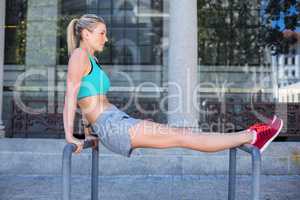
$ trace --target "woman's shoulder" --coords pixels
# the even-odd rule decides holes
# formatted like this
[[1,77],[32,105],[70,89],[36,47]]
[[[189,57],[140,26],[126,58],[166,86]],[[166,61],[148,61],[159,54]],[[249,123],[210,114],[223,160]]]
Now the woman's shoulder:
[[84,64],[89,63],[89,59],[88,54],[85,50],[84,52],[81,48],[78,48],[74,49],[70,56],[69,61],[70,62],[74,62],[80,64]]
[[76,50],[75,48],[71,54],[70,58],[74,58],[81,59],[83,58],[88,59],[88,53],[80,48],[76,48]]

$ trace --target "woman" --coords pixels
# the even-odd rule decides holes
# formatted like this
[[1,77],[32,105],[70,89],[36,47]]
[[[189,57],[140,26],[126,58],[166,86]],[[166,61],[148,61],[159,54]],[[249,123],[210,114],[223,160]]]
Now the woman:
[[136,119],[129,116],[117,108],[108,101],[106,94],[110,86],[109,78],[108,77],[94,58],[94,53],[97,51],[101,52],[105,44],[108,40],[106,34],[106,25],[102,18],[95,15],[84,15],[78,19],[74,19],[69,23],[67,31],[68,49],[70,57],[68,65],[67,80],[67,85],[63,115],[64,117],[64,127],[67,142],[76,144],[77,148],[75,153],[79,153],[83,147],[83,142],[73,137],[73,127],[75,112],[78,104],[83,116],[92,127],[92,131],[100,136],[100,141],[110,150],[116,153],[129,157],[133,149],[138,148],[164,148],[179,147],[192,149],[205,152],[215,152],[242,145],[243,144],[255,144],[262,152],[268,145],[278,134],[282,126],[282,121],[276,117],[270,124],[261,124],[255,125],[246,130],[234,134],[200,133],[196,133],[184,128],[174,128],[161,124],[145,120]]

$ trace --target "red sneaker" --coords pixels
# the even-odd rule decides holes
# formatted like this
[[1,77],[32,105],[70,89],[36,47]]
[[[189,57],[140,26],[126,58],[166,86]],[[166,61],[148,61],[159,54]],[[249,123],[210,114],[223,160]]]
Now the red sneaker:
[[260,126],[255,129],[249,129],[255,131],[256,138],[255,139],[251,144],[259,148],[260,152],[262,153],[267,147],[276,137],[280,132],[283,126],[283,122],[281,119],[277,118],[275,120],[270,126],[266,125]]
[[257,132],[262,129],[265,129],[270,128],[270,125],[262,123],[255,123],[255,124],[249,127],[248,130]]
[[264,128],[262,129],[268,128],[275,122],[278,117],[275,115],[274,114],[273,119],[267,119],[266,123],[260,123],[262,122],[256,123],[248,128],[248,130],[252,130],[253,132],[253,130],[257,132],[259,132],[257,131],[261,129]]

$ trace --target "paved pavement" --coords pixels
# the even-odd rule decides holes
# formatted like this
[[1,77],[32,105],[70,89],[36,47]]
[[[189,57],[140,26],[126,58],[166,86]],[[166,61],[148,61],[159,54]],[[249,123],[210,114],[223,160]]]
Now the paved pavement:
[[[99,181],[99,199],[104,200],[220,200],[227,199],[227,176],[222,175],[218,176],[194,176],[100,176]],[[57,176],[38,176],[33,175],[21,176],[14,176],[0,175],[0,200],[56,200],[61,199],[61,177]],[[262,176],[261,181],[261,200],[300,200],[300,176]],[[86,176],[73,176],[72,199],[81,200],[86,200],[90,199],[90,177]],[[250,200],[250,192],[251,176],[239,176],[237,182],[238,186],[236,200]]]

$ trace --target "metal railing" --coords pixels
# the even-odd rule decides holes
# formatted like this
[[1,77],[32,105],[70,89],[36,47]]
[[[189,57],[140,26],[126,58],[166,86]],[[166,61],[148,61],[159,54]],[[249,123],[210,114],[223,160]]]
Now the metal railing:
[[[73,151],[74,153],[76,149],[76,144],[66,144],[63,151],[62,166],[62,200],[70,200],[71,194],[71,165]],[[86,140],[85,139],[83,149],[92,148],[92,163],[91,184],[91,199],[93,200],[97,200],[98,198],[98,179],[99,157],[99,144],[98,146],[99,141],[97,140]]]
[[[250,154],[252,159],[252,200],[259,200],[260,190],[260,185],[261,163],[261,156],[260,152],[258,148],[252,145],[244,145],[239,147],[230,149],[229,164],[229,170],[228,193],[228,200],[235,200],[236,188],[236,170],[237,166],[236,157],[237,150],[239,149],[246,152]],[[62,172],[62,190],[63,188],[62,196],[62,200],[70,200],[71,194],[71,166],[72,154],[76,149],[76,144],[66,144],[63,151]],[[84,141],[84,149],[88,148],[92,148],[92,163],[91,186],[91,200],[98,200],[98,178],[99,156],[99,152],[98,139],[95,146],[95,141],[89,140]]]
[[261,164],[261,156],[260,152],[258,148],[252,145],[244,145],[237,148],[234,148],[230,149],[229,164],[229,172],[228,193],[228,200],[233,200],[235,199],[236,189],[236,166],[237,168],[236,155],[237,149],[243,150],[251,155],[252,161],[252,200],[259,200],[260,188],[260,184]]

